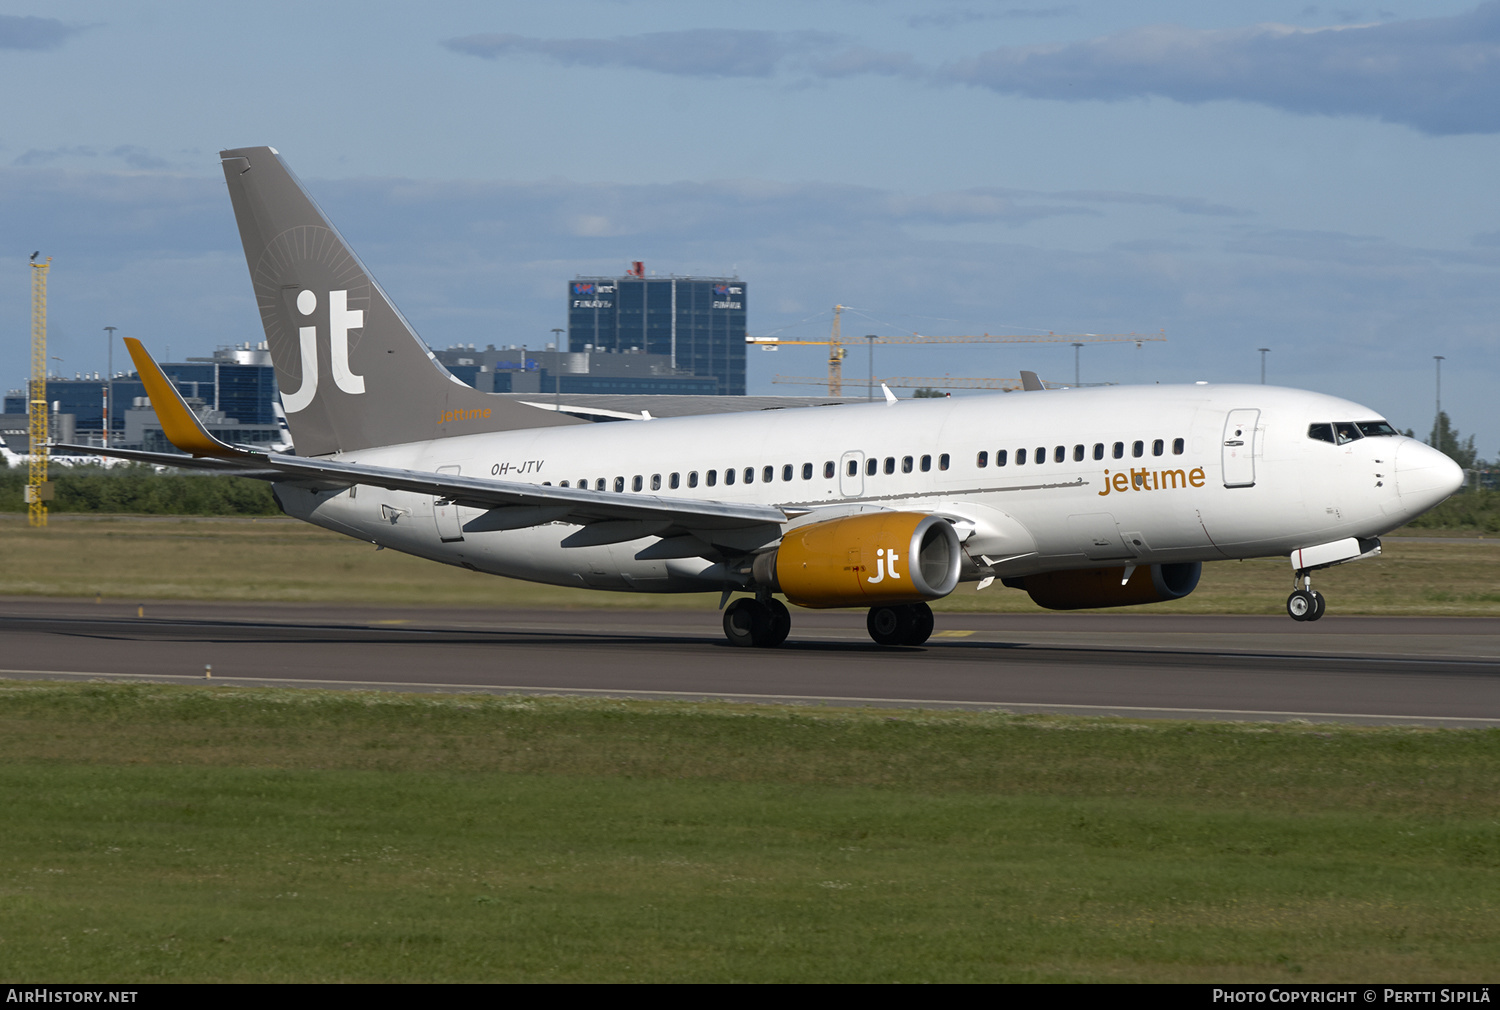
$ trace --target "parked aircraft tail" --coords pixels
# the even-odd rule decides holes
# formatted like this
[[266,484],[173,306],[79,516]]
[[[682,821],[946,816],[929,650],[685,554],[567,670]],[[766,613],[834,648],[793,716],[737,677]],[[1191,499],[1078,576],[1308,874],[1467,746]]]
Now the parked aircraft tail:
[[276,442],[265,446],[269,451],[281,453],[295,452],[294,442],[291,435],[286,414],[278,398],[271,403],[276,423],[279,429],[279,436]]
[[221,158],[290,429],[298,454],[310,456],[466,434],[579,423],[577,419],[476,390],[449,374],[406,321],[273,148],[259,147],[221,151]]

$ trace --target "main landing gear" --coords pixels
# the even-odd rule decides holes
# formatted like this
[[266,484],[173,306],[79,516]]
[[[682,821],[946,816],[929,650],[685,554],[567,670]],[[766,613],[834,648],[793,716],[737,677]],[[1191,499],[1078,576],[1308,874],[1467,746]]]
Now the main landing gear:
[[737,646],[767,648],[778,646],[787,638],[791,625],[790,613],[780,601],[769,597],[763,600],[751,598],[740,598],[731,603],[723,612],[723,629],[730,643]]
[[1294,577],[1294,590],[1287,599],[1286,607],[1288,615],[1295,621],[1316,621],[1324,615],[1326,608],[1326,599],[1311,588],[1310,570],[1298,570]]
[[926,602],[901,605],[884,605],[871,608],[867,618],[867,630],[876,644],[887,646],[917,646],[926,642],[934,629],[934,616]]
[[[743,597],[732,602],[723,612],[723,627],[730,644],[743,647],[769,648],[778,646],[784,642],[790,632],[791,618],[785,605],[770,596],[763,599]],[[867,630],[877,644],[885,646],[917,646],[927,642],[935,626],[933,614],[926,602],[901,605],[884,605],[871,608],[867,618]]]

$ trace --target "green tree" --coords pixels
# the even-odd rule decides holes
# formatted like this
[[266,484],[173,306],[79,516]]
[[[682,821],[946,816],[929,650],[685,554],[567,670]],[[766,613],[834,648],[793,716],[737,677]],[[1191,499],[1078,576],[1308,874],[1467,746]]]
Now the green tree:
[[1471,469],[1475,466],[1477,454],[1474,435],[1470,435],[1466,440],[1462,440],[1459,431],[1451,426],[1451,422],[1446,412],[1439,412],[1427,443],[1443,452],[1465,469]]
[[947,394],[938,389],[929,387],[920,387],[913,392],[912,398],[944,398]]
[[[67,467],[59,465],[53,471],[57,495],[49,509],[56,513],[179,515],[274,515],[279,512],[266,481],[219,474],[156,474],[151,467],[139,465],[120,466],[109,470],[93,467]],[[27,479],[25,469],[15,468],[0,473],[0,512],[24,512],[23,490]]]

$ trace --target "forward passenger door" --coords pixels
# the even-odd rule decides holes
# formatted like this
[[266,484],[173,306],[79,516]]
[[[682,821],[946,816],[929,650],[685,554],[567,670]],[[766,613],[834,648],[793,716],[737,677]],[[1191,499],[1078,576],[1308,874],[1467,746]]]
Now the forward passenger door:
[[1236,409],[1228,412],[1223,433],[1222,448],[1222,467],[1223,483],[1226,488],[1249,487],[1256,485],[1255,460],[1257,448],[1259,409]]

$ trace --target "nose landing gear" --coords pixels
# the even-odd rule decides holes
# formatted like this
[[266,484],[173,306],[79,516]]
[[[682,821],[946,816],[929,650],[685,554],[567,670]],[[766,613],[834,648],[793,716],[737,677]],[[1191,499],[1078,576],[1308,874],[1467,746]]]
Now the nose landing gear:
[[1326,608],[1326,599],[1311,588],[1310,570],[1297,570],[1294,579],[1294,590],[1287,599],[1286,606],[1288,615],[1295,621],[1316,621],[1324,615]]

